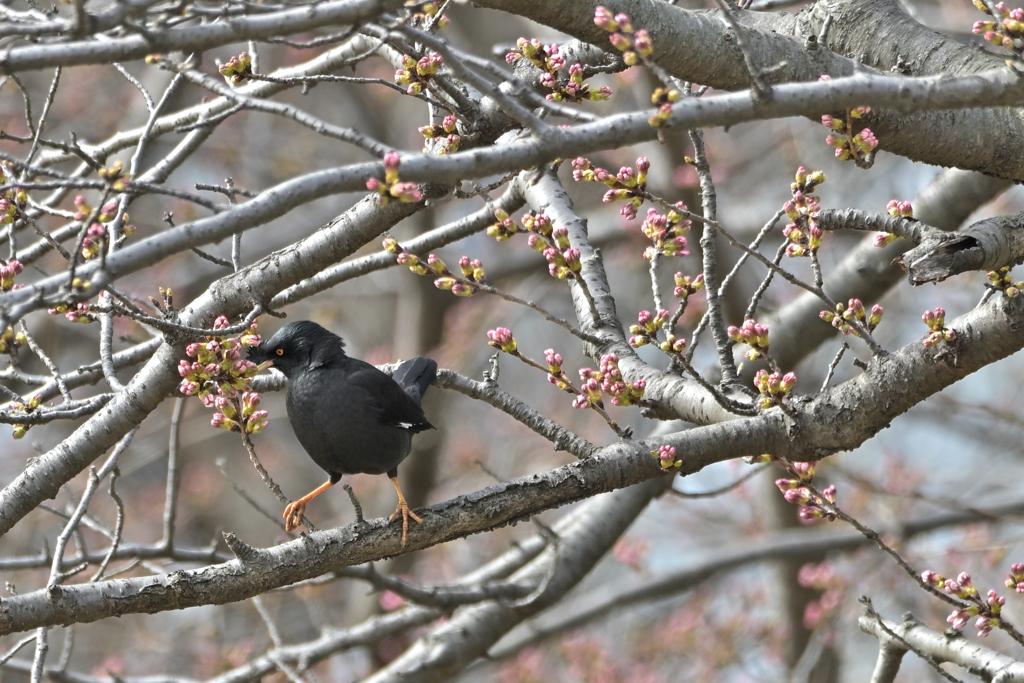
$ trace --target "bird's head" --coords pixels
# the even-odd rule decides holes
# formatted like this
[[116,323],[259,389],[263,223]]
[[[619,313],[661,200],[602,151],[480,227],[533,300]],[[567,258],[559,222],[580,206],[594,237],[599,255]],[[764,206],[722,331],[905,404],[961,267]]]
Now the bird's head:
[[324,365],[336,358],[344,356],[344,342],[340,337],[312,321],[297,321],[285,325],[271,337],[249,351],[248,360],[261,365],[268,363],[279,370],[290,379],[300,372]]

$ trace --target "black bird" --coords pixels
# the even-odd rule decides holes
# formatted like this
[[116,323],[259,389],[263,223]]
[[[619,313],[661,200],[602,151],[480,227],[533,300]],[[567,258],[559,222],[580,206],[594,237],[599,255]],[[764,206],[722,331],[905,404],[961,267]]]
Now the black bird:
[[343,339],[314,322],[298,321],[287,324],[269,339],[249,351],[249,360],[261,364],[269,362],[288,378],[288,388],[286,401],[289,420],[299,441],[316,464],[329,473],[329,481],[287,506],[284,512],[287,530],[299,527],[306,503],[348,474],[388,474],[398,494],[398,507],[390,520],[402,518],[402,546],[406,543],[410,517],[420,524],[422,520],[410,510],[398,483],[397,466],[410,454],[412,434],[434,428],[426,418],[419,402],[436,375],[437,365],[431,358],[417,357],[401,363],[390,377],[370,364],[345,355]]

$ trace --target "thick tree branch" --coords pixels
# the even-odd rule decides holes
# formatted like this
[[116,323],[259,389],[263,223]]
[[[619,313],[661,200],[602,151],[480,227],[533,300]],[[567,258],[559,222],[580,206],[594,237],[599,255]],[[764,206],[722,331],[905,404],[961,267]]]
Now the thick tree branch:
[[953,232],[946,232],[917,220],[847,209],[822,211],[817,218],[819,225],[825,230],[858,230],[884,232],[909,241],[917,245],[895,259],[907,274],[911,284],[916,285],[932,282],[939,282],[954,275],[975,270],[995,270],[1020,263],[1024,258],[1024,214],[985,219]]
[[[819,2],[797,15],[732,10],[733,17],[745,28],[743,40],[757,72],[772,86],[773,95],[781,83],[816,81],[824,73],[834,78],[864,72],[882,73],[968,75],[999,67],[1003,59],[961,45],[922,26],[906,15],[890,0],[868,2]],[[611,4],[603,0],[482,0],[478,4],[528,18],[610,51],[609,34],[593,24],[594,11],[597,5],[608,5],[612,11],[628,13],[634,27],[650,31],[654,62],[678,79],[733,91],[752,87],[751,73],[742,59],[737,59],[732,31],[723,31],[720,11],[692,11],[654,0],[622,0]],[[876,134],[883,150],[930,164],[983,171],[1001,177],[1020,180],[1024,174],[1024,119],[1018,108],[981,109],[969,112],[930,114],[918,108],[917,113],[901,114],[882,104],[865,121]],[[820,49],[816,41],[824,18],[832,14],[827,49]],[[988,131],[982,143],[961,136],[964,129]],[[828,112],[804,113],[811,118],[849,108],[838,107]],[[876,28],[883,27],[891,43],[879,38]],[[757,102],[752,91],[747,96],[751,103]],[[873,64],[879,71],[869,70],[863,64]],[[930,65],[934,54],[940,60]]]
[[[987,680],[1009,683],[1013,681],[1024,681],[1024,663],[973,642],[958,631],[953,635],[932,630],[919,622],[911,615],[906,614],[902,623],[881,620],[865,615],[860,617],[858,623],[862,631],[878,638],[881,648],[907,649],[907,644],[917,652],[927,656],[939,663],[950,662],[958,665]],[[896,634],[898,639],[887,633],[886,629]]]

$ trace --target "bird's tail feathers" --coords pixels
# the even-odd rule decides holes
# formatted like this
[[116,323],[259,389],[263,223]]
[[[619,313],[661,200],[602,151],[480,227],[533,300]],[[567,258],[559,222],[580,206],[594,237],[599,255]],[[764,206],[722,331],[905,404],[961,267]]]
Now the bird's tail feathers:
[[406,393],[419,403],[437,374],[437,363],[431,358],[420,356],[401,363],[394,371],[393,378]]

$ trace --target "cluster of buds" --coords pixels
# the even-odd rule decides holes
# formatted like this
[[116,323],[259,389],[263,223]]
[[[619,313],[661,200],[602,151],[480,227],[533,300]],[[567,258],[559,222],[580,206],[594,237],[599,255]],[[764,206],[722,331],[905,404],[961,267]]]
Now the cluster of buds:
[[15,332],[11,326],[7,326],[0,334],[0,353],[15,354],[18,348],[26,344],[27,340],[25,333],[21,331]]
[[652,43],[648,32],[643,29],[635,31],[631,24],[629,17],[623,13],[613,15],[606,7],[598,6],[595,10],[594,23],[599,27],[612,34],[609,38],[612,45],[622,53],[623,61],[629,66],[636,65],[638,58],[646,61],[651,55],[653,51]]
[[256,434],[262,431],[268,426],[267,411],[257,409],[260,403],[260,398],[258,394],[250,391],[242,392],[240,405],[237,397],[214,396],[210,394],[202,398],[205,406],[218,410],[211,419],[211,426],[233,432],[240,433],[244,430],[247,434]]
[[461,275],[451,272],[441,258],[432,253],[424,259],[403,250],[394,238],[386,238],[383,242],[384,249],[395,256],[397,263],[408,267],[413,274],[435,277],[434,284],[440,290],[451,291],[455,296],[470,297],[479,290],[479,286],[485,283],[486,275],[480,260],[462,256],[459,261]]
[[652,127],[658,127],[662,126],[671,118],[672,112],[672,104],[678,101],[681,96],[680,92],[676,89],[659,87],[655,89],[651,97],[651,101],[657,108],[657,112],[647,120]]
[[674,276],[674,288],[673,293],[675,297],[680,299],[684,302],[688,301],[689,296],[698,292],[704,288],[704,275],[700,274],[694,277],[686,276],[681,272],[676,272]]
[[[999,615],[1006,601],[993,590],[989,590],[984,601],[980,597],[978,589],[973,585],[969,574],[963,571],[954,579],[948,579],[930,570],[926,570],[921,573],[921,579],[925,584],[943,591],[969,603],[967,606],[956,609],[947,618],[947,622],[956,630],[962,629],[971,618],[978,617],[975,623],[979,636],[984,637],[990,633],[993,627],[999,626],[1001,622]],[[1023,570],[1024,565],[1020,565]]]
[[663,329],[672,316],[668,310],[660,309],[654,314],[646,310],[640,311],[638,315],[638,323],[628,328],[631,336],[627,342],[634,348],[639,348],[651,344],[655,345],[664,352],[670,354],[680,354],[686,347],[687,343],[685,338],[677,338],[671,331],[667,331],[664,341],[658,341],[659,331]]
[[932,311],[927,309],[922,316],[922,319],[931,331],[922,343],[926,349],[936,345],[942,341],[953,342],[956,338],[956,331],[950,328],[946,328],[944,324],[945,318],[945,312],[943,308],[939,307]]
[[[28,196],[26,191],[20,188],[11,188],[0,193],[0,225],[9,225],[22,217],[22,210],[26,207],[28,200]],[[6,180],[5,174],[3,166],[0,166],[0,184],[3,184]]]
[[761,369],[755,374],[754,383],[760,394],[757,405],[762,409],[767,409],[774,406],[782,405],[783,399],[789,395],[797,380],[795,373],[790,372],[783,375],[779,372],[770,372],[765,369]]
[[[860,119],[871,111],[871,107],[863,106],[846,110],[846,119],[825,115],[821,117],[821,124],[833,131],[826,138],[826,143],[835,148],[835,156],[842,161],[849,160],[862,161],[864,157],[878,146],[878,141],[870,129],[865,127],[857,133],[853,133],[854,121]],[[818,81],[830,81],[830,76],[822,75]]]
[[614,175],[605,168],[592,168],[589,160],[583,157],[578,157],[572,161],[573,170],[573,179],[577,182],[599,182],[609,187],[602,200],[605,204],[617,201],[625,201],[620,214],[631,220],[636,217],[638,210],[643,203],[646,190],[646,184],[650,163],[646,157],[637,158],[635,171],[633,167],[621,167],[618,173]]
[[[606,7],[600,6],[595,8],[594,22],[597,26],[610,33],[609,40],[614,47],[621,52],[624,63],[630,67],[641,61],[650,66],[650,58],[653,52],[653,44],[647,29],[634,30],[628,15],[621,13],[613,15]],[[650,126],[658,128],[664,126],[672,116],[672,103],[678,101],[680,94],[678,90],[667,88],[657,88],[652,97],[652,103],[658,108],[655,114],[648,119]]]
[[618,364],[619,360],[617,354],[612,353],[603,355],[600,360],[599,369],[583,368],[578,371],[583,384],[582,389],[573,405],[578,408],[586,408],[594,404],[602,406],[602,393],[611,397],[611,404],[622,407],[626,407],[637,404],[643,397],[646,386],[645,380],[640,379],[633,382],[626,382],[622,377]]
[[[547,380],[559,389],[575,395],[573,407],[583,409],[593,407],[604,408],[603,394],[610,395],[612,404],[622,407],[635,405],[642,399],[646,385],[645,381],[626,382],[621,375],[616,354],[606,354],[601,357],[598,370],[583,368],[578,371],[582,384],[580,390],[575,387],[564,371],[562,356],[549,347],[544,353],[547,369]],[[511,355],[518,356],[531,365],[540,369],[540,365],[519,355],[516,341],[511,331],[506,328],[496,328],[487,333],[489,345]]]
[[414,23],[420,25],[430,24],[439,29],[443,29],[450,25],[450,20],[446,14],[438,15],[441,3],[437,2],[428,2],[420,7],[418,12],[414,13],[412,18]]
[[[487,336],[489,345],[505,353],[514,355],[518,355],[518,349],[516,341],[511,330],[507,328],[500,327],[488,331]],[[562,358],[558,358],[560,364]]]
[[979,10],[996,19],[996,21],[986,20],[977,22],[973,25],[972,32],[983,37],[990,44],[1003,47],[1019,57],[1022,53],[1022,46],[1024,46],[1024,9],[1019,8],[1009,9],[1002,1],[994,5],[999,17],[993,15],[987,4],[982,0],[974,0],[974,4]]
[[656,255],[675,256],[685,256],[689,254],[685,234],[690,230],[691,222],[686,216],[687,206],[680,200],[671,211],[663,215],[653,208],[649,208],[645,219],[641,226],[641,230],[647,238],[651,240],[653,246],[647,247],[644,252],[645,259],[652,260]]
[[886,209],[890,216],[913,219],[913,209],[911,201],[902,201],[895,199],[888,201]]
[[603,397],[599,380],[593,377],[585,377],[583,372],[587,371],[594,372],[588,368],[582,368],[580,373],[582,384],[578,393],[572,404],[574,408],[585,409],[595,406],[604,408]]
[[650,451],[651,455],[658,459],[660,467],[664,470],[678,469],[682,464],[681,460],[676,458],[676,449],[668,444],[660,446],[656,451]]
[[840,302],[836,304],[835,311],[821,311],[818,316],[846,335],[860,336],[856,329],[851,325],[851,321],[858,321],[869,333],[873,331],[881,321],[884,311],[883,307],[878,304],[873,305],[869,316],[861,300],[852,297],[846,307]]
[[485,232],[500,242],[505,241],[521,231],[529,233],[527,241],[529,246],[543,256],[547,262],[550,275],[560,280],[575,279],[582,270],[581,254],[570,242],[567,228],[563,227],[553,228],[550,218],[542,213],[528,212],[521,217],[521,225],[516,223],[505,211],[498,209],[494,213],[498,223],[490,225]]
[[407,93],[411,95],[418,95],[422,92],[443,62],[441,55],[436,53],[431,53],[417,60],[408,55],[402,55],[402,68],[395,71],[395,82],[402,85],[407,85]]
[[820,496],[810,489],[808,485],[813,478],[815,469],[813,463],[793,463],[790,469],[796,475],[796,479],[780,478],[775,483],[782,493],[787,502],[800,506],[798,514],[801,519],[807,521],[824,518],[833,521],[836,515],[832,507],[836,500],[836,488],[833,484],[822,490]]
[[81,253],[84,259],[89,260],[94,258],[99,255],[102,245],[106,240],[106,229],[98,223],[94,223],[86,230],[86,235],[82,241]]
[[[28,403],[14,402],[11,405],[13,409],[21,411],[26,414],[32,412],[42,404],[42,395],[36,394],[29,399]],[[22,424],[18,423],[13,425],[12,438],[19,439],[23,438],[28,431],[33,426],[30,424]]]
[[1005,583],[1006,587],[1014,590],[1018,593],[1024,593],[1024,564],[1020,563],[1015,563],[1011,566],[1011,570],[1008,578]]
[[[886,209],[890,216],[913,219],[913,208],[910,201],[902,201],[894,199],[888,202]],[[888,233],[879,233],[874,238],[873,245],[880,248],[887,246],[896,240],[899,236]]]
[[418,202],[422,200],[423,196],[417,185],[411,182],[400,182],[398,175],[399,168],[401,164],[399,154],[393,150],[384,155],[383,162],[385,169],[385,178],[383,182],[376,178],[370,178],[366,184],[367,189],[377,194],[376,200],[377,206],[386,206],[393,197],[402,202]]
[[[458,151],[461,139],[457,132],[457,117],[453,115],[444,116],[441,126],[431,125],[419,127],[418,130],[426,140],[435,140],[437,153],[443,155]],[[421,150],[425,153],[430,152],[430,147],[425,147]]]
[[122,162],[118,160],[109,167],[99,169],[98,175],[109,183],[111,187],[114,191],[123,191],[127,188],[130,177],[130,174],[124,172],[124,167]]
[[499,242],[506,241],[519,232],[527,232],[535,234],[540,238],[548,239],[552,232],[551,220],[546,214],[529,211],[521,217],[522,226],[513,219],[502,209],[494,210],[494,215],[498,222],[489,226],[486,231],[489,236],[493,237]]
[[820,246],[823,233],[815,220],[820,210],[819,197],[813,193],[817,186],[825,182],[825,175],[821,170],[809,174],[804,167],[799,166],[795,175],[795,180],[791,185],[792,198],[784,204],[783,210],[792,222],[785,226],[783,233],[789,242],[785,252],[788,257],[804,257],[816,253]]
[[21,210],[26,206],[28,199],[28,194],[22,189],[18,188],[5,191],[3,194],[7,196],[0,197],[0,224],[5,225],[9,225],[13,223],[22,216]]
[[86,301],[75,304],[59,304],[47,310],[50,315],[64,315],[69,322],[86,324],[96,321],[96,316],[100,311],[98,307]]
[[0,198],[0,224],[5,225],[9,225],[15,222],[21,215],[21,210],[27,203],[28,197],[26,192],[19,188],[5,191]]
[[[91,215],[93,211],[93,207],[92,206],[83,195],[77,195],[74,200],[75,210],[74,218],[76,221],[83,222],[87,220]],[[105,213],[106,205],[100,213]]]
[[[101,206],[94,219],[100,224],[110,223],[116,218],[119,206],[118,201],[112,200]],[[94,209],[82,195],[77,195],[74,200],[75,210],[74,220],[84,222],[92,216]],[[129,216],[127,212],[121,215],[123,235],[132,236],[136,231],[136,226],[129,224]],[[87,237],[95,237],[100,235],[95,229],[101,229],[100,225],[93,223],[89,228],[96,234]]]
[[[996,271],[991,271],[986,274],[988,282],[986,286],[997,291],[1001,291],[1007,298],[1016,298],[1024,288],[1024,281],[1013,282],[1010,273],[1010,266],[1005,266]],[[3,269],[0,269],[1,274]]]
[[[550,383],[555,385],[561,390],[574,394],[576,393],[571,382],[566,375],[562,367],[563,359],[561,355],[557,353],[552,349],[546,349],[544,353],[546,362],[548,366],[548,373],[547,378]],[[500,330],[504,328],[497,328]]]
[[731,326],[727,327],[727,334],[734,342],[745,344],[751,348],[744,354],[747,359],[752,361],[767,356],[769,345],[769,329],[767,325],[758,323],[752,319],[747,319],[741,327]]
[[567,63],[559,51],[558,44],[545,44],[538,40],[520,37],[517,41],[516,48],[505,55],[506,62],[512,64],[518,60],[526,60],[541,71],[538,80],[539,84],[552,91],[546,95],[546,99],[557,102],[578,103],[584,101],[601,101],[608,100],[612,94],[611,88],[605,86],[594,88],[584,81],[582,64],[575,63],[568,67],[568,80],[559,78],[559,72],[566,69]]
[[575,63],[568,68],[569,79],[563,84],[552,78],[545,78],[548,74],[542,74],[540,81],[542,85],[552,88],[553,92],[546,95],[546,99],[557,102],[563,101],[573,103],[584,101],[605,101],[610,99],[612,95],[611,87],[605,86],[594,88],[584,81],[584,69],[580,63]]
[[[198,395],[206,403],[213,402],[218,395],[226,399],[236,399],[239,392],[250,391],[252,380],[258,370],[255,364],[241,357],[240,351],[243,346],[254,346],[260,343],[256,321],[239,338],[220,336],[208,336],[205,342],[191,343],[186,349],[187,358],[179,361],[178,370],[183,379],[179,386],[179,391],[186,396]],[[227,328],[231,325],[225,316],[219,316],[214,323],[214,330]]]
[[16,259],[12,259],[4,265],[0,266],[0,292],[5,292],[20,288],[24,286],[14,282],[16,276],[23,272],[24,268],[23,264]]
[[543,255],[548,264],[549,274],[557,279],[563,280],[575,278],[582,271],[581,252],[570,244],[567,228],[561,226],[551,230],[550,235],[545,238],[532,234],[527,238],[529,246]]
[[228,62],[224,64],[218,64],[218,70],[221,75],[231,83],[236,84],[240,83],[248,79],[252,74],[252,58],[247,52],[243,52],[236,56],[232,56]]

